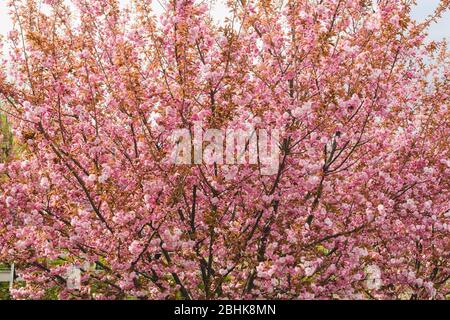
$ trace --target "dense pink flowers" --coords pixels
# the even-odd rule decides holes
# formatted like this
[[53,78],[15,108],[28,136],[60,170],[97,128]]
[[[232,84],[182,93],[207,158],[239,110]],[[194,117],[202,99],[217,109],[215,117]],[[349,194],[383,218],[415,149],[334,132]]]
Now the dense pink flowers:
[[[228,1],[230,16],[223,24],[214,24],[205,1],[169,0],[163,13],[153,13],[150,0],[137,1],[127,10],[112,0],[84,1],[45,1],[45,12],[40,12],[35,1],[10,1],[16,28],[5,44],[11,49],[0,73],[0,98],[14,128],[14,134],[21,151],[0,165],[0,261],[14,262],[25,284],[17,284],[12,293],[17,298],[42,298],[50,288],[62,298],[118,299],[131,296],[149,299],[182,298],[186,299],[261,298],[303,299],[394,298],[444,299],[449,289],[449,188],[450,182],[448,52],[445,43],[425,42],[427,23],[419,24],[409,18],[410,1],[361,1],[357,0],[289,1],[280,6],[278,1]],[[185,127],[192,133],[198,120],[207,128],[237,129],[249,126],[281,129],[279,165],[274,175],[262,175],[260,165],[238,164],[211,164],[177,165],[165,160],[172,151],[171,132]],[[81,265],[81,288],[67,287],[67,269]],[[450,2],[442,1],[438,15]]]

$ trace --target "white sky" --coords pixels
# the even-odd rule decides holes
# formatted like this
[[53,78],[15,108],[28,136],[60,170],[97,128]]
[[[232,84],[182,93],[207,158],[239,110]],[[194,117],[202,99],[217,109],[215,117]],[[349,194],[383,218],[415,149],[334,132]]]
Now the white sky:
[[[433,40],[439,40],[445,37],[450,41],[450,9],[439,21],[439,22],[433,25],[430,30],[429,38]],[[418,5],[413,11],[413,17],[418,20],[421,21],[431,13],[438,4],[439,0],[418,0]],[[0,0],[0,35],[5,36],[11,29],[11,22],[8,15],[7,0]],[[226,13],[223,0],[217,0],[217,2],[212,13],[219,21]],[[128,1],[126,0],[120,0],[120,2],[125,3]],[[158,3],[158,0],[153,2]]]

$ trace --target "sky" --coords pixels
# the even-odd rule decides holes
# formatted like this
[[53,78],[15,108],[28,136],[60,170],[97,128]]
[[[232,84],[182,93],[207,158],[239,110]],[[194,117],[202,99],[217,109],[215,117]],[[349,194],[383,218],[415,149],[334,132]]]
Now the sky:
[[[431,27],[429,37],[430,40],[439,40],[445,37],[450,41],[450,11],[449,9],[440,20]],[[418,0],[418,5],[414,9],[412,15],[414,19],[421,21],[433,12],[440,0]],[[8,14],[7,4],[8,0],[0,0],[0,35],[5,36],[12,27]],[[218,0],[213,11],[212,12],[214,16],[219,19],[225,15],[225,6],[220,2],[224,0]],[[119,0],[123,3],[127,3],[127,0]]]

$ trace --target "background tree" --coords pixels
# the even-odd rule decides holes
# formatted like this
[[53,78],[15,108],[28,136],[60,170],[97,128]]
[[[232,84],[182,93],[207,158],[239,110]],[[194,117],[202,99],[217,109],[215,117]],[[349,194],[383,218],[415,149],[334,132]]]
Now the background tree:
[[[228,1],[229,17],[222,25],[210,20],[208,3],[185,0],[168,0],[162,14],[153,13],[150,0],[135,1],[130,9],[121,9],[117,1],[45,0],[42,8],[36,0],[12,0],[10,9],[16,28],[9,36],[10,55],[0,77],[0,92],[18,140],[27,146],[21,156],[0,166],[0,261],[15,262],[25,283],[12,291],[14,298],[39,298],[51,291],[63,298],[206,298],[430,298],[443,299],[449,290],[449,160],[448,53],[445,42],[425,43],[427,26],[448,8],[449,1],[444,0],[430,19],[419,25],[409,17],[414,0],[369,1],[349,0],[267,1]],[[250,126],[282,129],[280,165],[274,176],[261,176],[259,165],[207,165],[177,166],[165,160],[172,151],[171,134],[177,128],[193,129],[194,121],[203,121],[206,127],[222,129]],[[66,288],[66,272],[75,264],[82,268],[81,290]]]
[[11,153],[13,146],[13,139],[11,129],[7,118],[4,114],[0,114],[0,163],[2,163],[7,160],[8,157]]

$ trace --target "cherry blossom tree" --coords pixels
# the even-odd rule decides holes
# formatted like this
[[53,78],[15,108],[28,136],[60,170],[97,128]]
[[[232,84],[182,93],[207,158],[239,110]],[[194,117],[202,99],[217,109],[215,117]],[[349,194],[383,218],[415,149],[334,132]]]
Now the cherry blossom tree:
[[[449,187],[450,183],[448,50],[445,42],[427,42],[427,27],[449,7],[449,0],[443,0],[432,16],[421,24],[409,18],[413,0],[272,0],[227,0],[228,16],[222,23],[212,18],[209,1],[168,0],[159,14],[150,0],[139,0],[124,8],[115,0],[9,0],[15,28],[2,43],[6,50],[0,74],[1,111],[7,115],[22,151],[0,164],[0,262],[15,263],[21,280],[11,292],[14,298],[43,298],[53,291],[60,299],[226,299],[356,299],[444,299],[449,290]],[[178,165],[166,160],[173,149],[171,134],[180,128],[192,131],[199,120],[205,128],[240,129],[250,126],[282,130],[278,143],[280,162],[273,175],[263,175],[259,164],[226,164],[221,162]],[[81,270],[80,287],[67,286],[67,274],[75,265]]]

